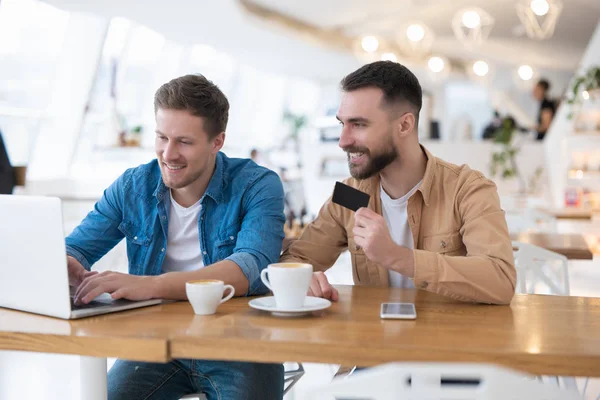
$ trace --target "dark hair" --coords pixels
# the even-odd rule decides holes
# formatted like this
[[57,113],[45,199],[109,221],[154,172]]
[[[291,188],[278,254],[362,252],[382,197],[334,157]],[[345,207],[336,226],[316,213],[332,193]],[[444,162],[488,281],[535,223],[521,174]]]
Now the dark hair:
[[381,89],[384,94],[384,102],[388,105],[392,105],[401,102],[406,102],[414,108],[416,121],[422,106],[422,89],[416,76],[406,67],[398,63],[390,61],[379,61],[367,64],[343,78],[341,82],[342,90],[348,92],[367,87],[375,87]]
[[550,88],[551,87],[550,82],[546,79],[540,79],[537,84],[539,86],[544,89],[545,92],[547,92]]
[[198,74],[191,74],[174,79],[162,85],[157,91],[154,98],[154,106],[155,112],[160,108],[165,109],[182,110],[186,110],[193,115],[204,118],[204,129],[211,139],[226,130],[228,119],[229,103],[226,97],[218,87],[202,75]]

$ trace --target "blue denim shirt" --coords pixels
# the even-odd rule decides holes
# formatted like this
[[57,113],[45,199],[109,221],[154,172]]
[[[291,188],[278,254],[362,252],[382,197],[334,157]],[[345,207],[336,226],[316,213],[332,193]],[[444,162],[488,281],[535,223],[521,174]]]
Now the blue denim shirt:
[[[267,290],[260,280],[260,272],[270,263],[277,262],[282,247],[284,218],[284,195],[281,181],[273,171],[259,166],[250,160],[229,158],[222,153],[218,153],[214,172],[201,202],[202,206],[198,223],[203,263],[208,265],[224,260],[234,261],[241,269],[249,281],[248,295],[264,294]],[[150,163],[129,169],[110,186],[83,221],[66,239],[67,254],[74,257],[88,270],[122,239],[126,238],[130,275],[158,275],[162,273],[162,266],[166,252],[170,204],[169,189],[163,183],[157,159]]]

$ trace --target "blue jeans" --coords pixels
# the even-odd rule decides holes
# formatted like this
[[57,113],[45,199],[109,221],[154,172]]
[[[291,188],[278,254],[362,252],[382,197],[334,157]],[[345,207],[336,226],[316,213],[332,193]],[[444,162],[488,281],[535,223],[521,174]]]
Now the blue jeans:
[[283,365],[199,360],[185,360],[181,359],[164,364],[118,360],[110,370],[108,374],[108,400],[177,400],[186,395],[203,392],[208,400],[281,400],[283,396],[284,373]]

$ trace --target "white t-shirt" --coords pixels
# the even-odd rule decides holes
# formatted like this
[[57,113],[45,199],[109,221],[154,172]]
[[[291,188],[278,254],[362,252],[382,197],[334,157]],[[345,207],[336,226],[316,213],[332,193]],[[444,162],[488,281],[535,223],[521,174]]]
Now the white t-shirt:
[[168,239],[165,259],[162,268],[163,272],[184,271],[189,271],[196,270],[204,266],[202,256],[200,241],[200,236],[198,224],[199,214],[202,207],[200,201],[187,208],[183,207],[176,202],[171,194],[171,202],[168,231]]
[[[413,236],[408,222],[407,207],[409,198],[417,191],[422,181],[421,181],[405,195],[398,199],[392,199],[384,190],[382,185],[380,189],[380,194],[382,203],[383,215],[392,238],[396,244],[412,249],[414,248]],[[396,271],[388,270],[388,276],[391,287],[414,288],[414,285],[411,279],[402,275]]]

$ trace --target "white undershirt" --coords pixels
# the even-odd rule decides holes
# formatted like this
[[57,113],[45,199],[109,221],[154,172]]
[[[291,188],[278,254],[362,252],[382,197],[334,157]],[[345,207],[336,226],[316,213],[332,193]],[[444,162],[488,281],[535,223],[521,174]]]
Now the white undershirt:
[[170,192],[171,198],[171,202],[168,231],[168,239],[166,253],[162,268],[163,272],[184,271],[189,271],[196,270],[204,266],[202,258],[198,220],[201,207],[200,200],[192,206],[186,208],[177,203]]
[[[392,199],[381,186],[380,190],[380,194],[382,202],[383,215],[392,238],[396,244],[412,249],[414,248],[414,242],[410,226],[408,222],[407,208],[409,199],[417,190],[421,183],[420,181],[405,195],[397,199]],[[388,276],[391,287],[414,288],[414,285],[411,279],[402,275],[396,271],[388,270]]]

